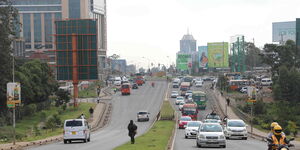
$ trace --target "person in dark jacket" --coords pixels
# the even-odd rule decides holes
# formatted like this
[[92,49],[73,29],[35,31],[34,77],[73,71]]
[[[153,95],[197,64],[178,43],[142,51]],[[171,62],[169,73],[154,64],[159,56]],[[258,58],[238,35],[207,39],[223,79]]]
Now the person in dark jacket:
[[130,120],[130,122],[128,126],[129,135],[128,133],[129,137],[130,135],[131,140],[131,144],[134,144],[135,142],[134,136],[136,135],[137,131],[137,127],[133,122],[133,120]]

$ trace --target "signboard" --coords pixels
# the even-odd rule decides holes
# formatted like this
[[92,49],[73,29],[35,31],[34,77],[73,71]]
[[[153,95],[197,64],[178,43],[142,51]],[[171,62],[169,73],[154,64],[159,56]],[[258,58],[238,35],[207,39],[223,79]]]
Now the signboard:
[[199,57],[199,62],[200,60],[199,65],[199,67],[202,68],[207,68],[208,66],[208,59],[207,46],[200,46],[198,47]]
[[15,106],[20,104],[21,102],[21,90],[20,83],[14,82],[10,82],[8,83],[7,84],[7,107],[12,108],[16,107]]
[[189,69],[189,65],[191,62],[192,61],[191,56],[190,54],[177,54],[176,65],[177,69],[182,70],[187,70]]
[[216,42],[214,43],[208,43],[208,57],[209,63],[208,61],[208,66],[214,68],[224,68],[229,66],[228,57],[228,42]]
[[78,80],[97,80],[98,78],[97,61],[98,63],[97,56],[97,24],[96,20],[90,19],[79,19],[77,20],[65,20],[55,21],[56,39],[55,44],[56,42],[56,53],[57,75],[57,80],[72,80],[75,74],[74,68],[77,72],[77,76]]
[[287,22],[276,22],[272,23],[272,41],[275,42],[280,42],[280,43],[284,42],[288,40],[291,40],[295,41],[296,39],[296,22],[294,21],[291,21]]

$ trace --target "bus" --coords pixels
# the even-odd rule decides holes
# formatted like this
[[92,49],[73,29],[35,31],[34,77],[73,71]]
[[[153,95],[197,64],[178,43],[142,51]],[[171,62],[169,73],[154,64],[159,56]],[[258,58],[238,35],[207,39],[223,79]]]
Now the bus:
[[188,103],[184,104],[181,110],[182,114],[182,116],[189,116],[193,119],[191,120],[197,120],[197,116],[198,112],[197,108],[197,104],[193,103]]
[[230,89],[232,90],[236,90],[245,86],[248,86],[254,84],[254,81],[252,81],[244,79],[245,80],[229,80],[228,83]]
[[206,93],[202,91],[193,91],[192,96],[193,101],[197,104],[197,109],[202,109],[202,110],[206,109],[206,102],[207,100]]

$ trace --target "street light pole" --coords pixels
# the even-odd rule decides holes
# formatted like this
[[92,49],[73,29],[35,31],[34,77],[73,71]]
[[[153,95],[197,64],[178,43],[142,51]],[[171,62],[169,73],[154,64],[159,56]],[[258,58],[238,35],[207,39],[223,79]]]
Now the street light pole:
[[[12,116],[13,122],[13,145],[17,144],[16,143],[16,138],[15,125],[16,127],[15,122],[15,106],[16,108],[15,103],[13,109],[12,107],[13,112]],[[15,81],[15,64],[14,55],[14,51],[12,54],[12,62],[13,64],[12,69],[13,67],[12,71],[13,79],[13,84]]]

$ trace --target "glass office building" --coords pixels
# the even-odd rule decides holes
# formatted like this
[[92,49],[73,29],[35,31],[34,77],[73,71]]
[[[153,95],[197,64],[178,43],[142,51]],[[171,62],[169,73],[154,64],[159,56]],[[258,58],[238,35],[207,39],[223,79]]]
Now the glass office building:
[[38,51],[42,51],[48,54],[50,58],[50,63],[54,64],[55,60],[55,56],[53,51],[50,51],[56,49],[54,42],[55,28],[55,20],[72,19],[97,19],[97,28],[98,33],[97,37],[98,41],[98,48],[99,71],[103,70],[105,67],[107,46],[106,33],[106,27],[105,6],[95,6],[93,0],[12,0],[13,6],[19,10],[19,20],[22,25],[20,34],[18,34],[19,38],[24,40],[25,44],[25,56],[28,57],[34,53]]

